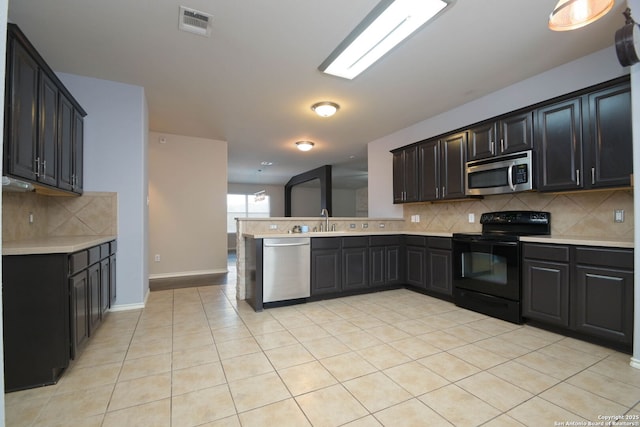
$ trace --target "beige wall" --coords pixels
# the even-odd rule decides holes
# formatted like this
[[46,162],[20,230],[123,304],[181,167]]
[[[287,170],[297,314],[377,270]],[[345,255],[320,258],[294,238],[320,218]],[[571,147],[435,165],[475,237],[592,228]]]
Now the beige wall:
[[[617,237],[632,238],[634,229],[633,191],[629,190],[601,191],[551,194],[534,192],[511,195],[490,196],[477,200],[443,203],[425,203],[404,205],[404,214],[406,229],[412,231],[424,230],[429,231],[468,232],[481,230],[480,215],[485,212],[508,210],[535,210],[551,212],[552,234],[557,236],[606,237]],[[626,219],[621,223],[613,222],[615,209],[624,209]],[[410,223],[411,215],[420,215],[420,223]],[[472,225],[468,221],[468,213],[474,213],[476,222]]]
[[[55,236],[108,236],[117,235],[117,193],[107,192],[85,192],[81,197],[71,196],[47,196],[34,193],[15,193],[5,192],[2,199],[3,221],[2,220],[3,241],[12,241]],[[33,214],[33,223],[29,223],[29,214]]]
[[[227,143],[223,141],[150,132],[148,152],[149,158],[149,278],[168,277],[227,272],[226,202],[227,186]],[[160,255],[160,262],[155,262],[155,254]]]

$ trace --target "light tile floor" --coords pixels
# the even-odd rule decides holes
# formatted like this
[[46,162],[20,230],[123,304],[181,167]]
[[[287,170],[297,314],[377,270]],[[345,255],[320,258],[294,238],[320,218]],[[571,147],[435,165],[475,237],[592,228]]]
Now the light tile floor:
[[527,326],[519,326],[455,307],[456,305],[406,290],[396,290],[255,312],[244,302],[235,301],[234,284],[152,292],[145,310],[111,313],[83,353],[56,385],[5,395],[7,426],[174,426],[448,426],[556,426],[566,422],[602,421],[601,416],[627,416],[640,425],[640,371],[629,367],[629,355]]

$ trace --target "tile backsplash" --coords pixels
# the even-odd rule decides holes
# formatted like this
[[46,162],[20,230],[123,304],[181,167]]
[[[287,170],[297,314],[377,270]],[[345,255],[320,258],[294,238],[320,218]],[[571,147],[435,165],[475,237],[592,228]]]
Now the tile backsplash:
[[[481,230],[480,215],[485,212],[509,210],[534,210],[551,212],[551,231],[553,235],[560,236],[601,237],[618,237],[632,239],[634,230],[633,189],[588,192],[590,191],[570,193],[551,193],[528,192],[509,195],[488,196],[482,199],[454,202],[409,204],[403,206],[406,229],[412,231],[472,232]],[[618,223],[614,222],[614,212],[617,208],[624,210],[624,222]],[[415,215],[420,215],[420,222],[412,223],[410,218]],[[476,223],[469,223],[469,213],[474,213]]]
[[[104,236],[117,234],[117,192],[87,192],[80,196],[58,197],[46,196],[35,193],[15,193],[5,192],[2,196],[2,225],[3,241],[12,241],[51,236]],[[33,214],[33,223],[29,222],[29,214]]]

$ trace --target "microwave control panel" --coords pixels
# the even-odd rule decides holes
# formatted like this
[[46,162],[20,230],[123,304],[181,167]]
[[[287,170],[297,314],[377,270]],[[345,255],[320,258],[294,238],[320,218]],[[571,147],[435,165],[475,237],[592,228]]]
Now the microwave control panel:
[[519,165],[515,165],[513,169],[513,176],[514,174],[513,180],[514,184],[526,184],[528,181],[528,165],[526,164],[521,164]]

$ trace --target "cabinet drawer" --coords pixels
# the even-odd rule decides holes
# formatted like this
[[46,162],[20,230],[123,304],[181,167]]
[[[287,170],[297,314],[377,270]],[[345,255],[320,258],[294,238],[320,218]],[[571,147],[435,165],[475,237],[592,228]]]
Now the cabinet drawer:
[[439,237],[428,237],[428,247],[430,248],[445,249],[452,249],[452,240],[451,238]]
[[311,250],[318,249],[340,249],[341,245],[341,240],[343,239],[331,237],[316,237],[311,239]]
[[583,264],[632,270],[634,263],[633,250],[616,249],[595,247],[576,247],[575,258],[576,264]]
[[523,254],[524,258],[535,259],[539,259],[560,262],[569,262],[570,256],[569,246],[546,244],[533,244],[527,243],[523,245]]
[[392,235],[388,236],[370,236],[370,246],[383,246],[400,245],[402,242],[402,236],[396,235]]
[[92,265],[96,263],[100,260],[100,246],[95,246],[88,249],[89,263],[89,265]]
[[424,247],[426,243],[426,240],[424,236],[413,236],[409,235],[405,237],[405,242],[407,246],[411,246]]
[[105,243],[101,245],[100,246],[100,259],[102,259],[107,258],[110,254],[110,247],[109,243]]
[[117,249],[117,241],[115,240],[110,242],[109,241],[110,249],[110,254],[112,255],[116,253]]
[[81,271],[87,268],[89,264],[88,261],[88,251],[84,250],[84,251],[77,252],[69,255],[69,276],[73,275],[80,271]]
[[360,236],[356,237],[344,237],[342,241],[342,247],[345,248],[364,248],[368,247],[368,236]]

